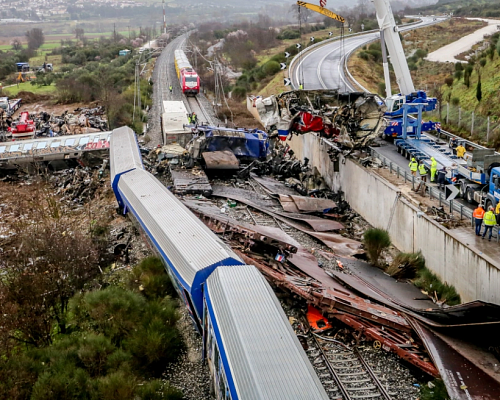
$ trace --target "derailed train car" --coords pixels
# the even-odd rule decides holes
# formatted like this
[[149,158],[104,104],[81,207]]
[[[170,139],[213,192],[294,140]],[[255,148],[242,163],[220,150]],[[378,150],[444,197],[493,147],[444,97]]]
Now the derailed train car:
[[112,131],[110,157],[112,186],[119,205],[125,213],[131,214],[147,235],[162,259],[176,289],[188,308],[198,331],[203,335],[204,343],[203,353],[211,369],[213,391],[217,399],[243,399],[247,400],[272,399],[306,400],[329,399],[308,360],[271,288],[254,266],[244,264],[235,253],[216,236],[152,175],[144,170],[135,135],[131,129],[124,127]]

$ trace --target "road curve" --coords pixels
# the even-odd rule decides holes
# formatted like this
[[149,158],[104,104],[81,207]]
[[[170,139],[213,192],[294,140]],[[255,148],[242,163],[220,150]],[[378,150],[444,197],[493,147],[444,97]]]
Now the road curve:
[[[380,38],[380,32],[372,32],[345,38],[343,43],[339,40],[326,43],[295,57],[290,74],[292,81],[293,87],[298,88],[303,77],[304,89],[338,89],[341,91],[353,91],[364,90],[364,88],[357,85],[347,78],[344,65],[350,54],[360,47],[364,45]],[[432,17],[421,17],[421,21],[418,23],[400,27],[401,32],[414,29],[422,28],[442,21],[442,18],[436,19]]]

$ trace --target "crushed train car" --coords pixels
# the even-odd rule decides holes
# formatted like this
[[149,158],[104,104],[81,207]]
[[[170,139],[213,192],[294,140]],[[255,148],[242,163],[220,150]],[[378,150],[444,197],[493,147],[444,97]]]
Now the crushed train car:
[[252,96],[247,98],[247,108],[269,133],[276,132],[283,141],[291,134],[302,134],[308,132],[316,132],[323,137],[331,138],[339,144],[348,148],[357,148],[366,146],[379,135],[380,130],[385,128],[385,123],[383,118],[385,107],[377,95],[362,92],[342,93],[336,90],[296,90],[265,98]]

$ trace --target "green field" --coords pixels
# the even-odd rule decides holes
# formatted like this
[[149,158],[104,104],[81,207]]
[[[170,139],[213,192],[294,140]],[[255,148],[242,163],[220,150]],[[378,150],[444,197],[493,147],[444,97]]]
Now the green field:
[[13,86],[3,89],[2,93],[10,97],[14,97],[21,91],[26,91],[31,92],[37,94],[50,94],[54,93],[56,89],[55,85],[45,86],[40,87],[33,85],[29,82],[24,82],[17,85]]

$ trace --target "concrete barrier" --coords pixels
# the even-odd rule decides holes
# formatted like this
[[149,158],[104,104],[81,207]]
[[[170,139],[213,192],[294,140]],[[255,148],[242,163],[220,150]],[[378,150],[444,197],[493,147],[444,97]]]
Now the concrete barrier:
[[426,259],[426,265],[444,281],[454,286],[461,296],[463,303],[479,299],[500,305],[500,276],[499,261],[493,260],[474,247],[460,241],[452,231],[435,222],[403,197],[398,196],[399,190],[388,181],[350,159],[340,159],[337,169],[331,161],[327,153],[329,147],[325,140],[311,134],[295,136],[290,143],[293,150],[299,158],[309,157],[312,166],[316,167],[327,183],[334,191],[342,190],[351,207],[373,226],[387,229],[392,216],[389,232],[394,245],[402,252],[415,252],[420,250]]

